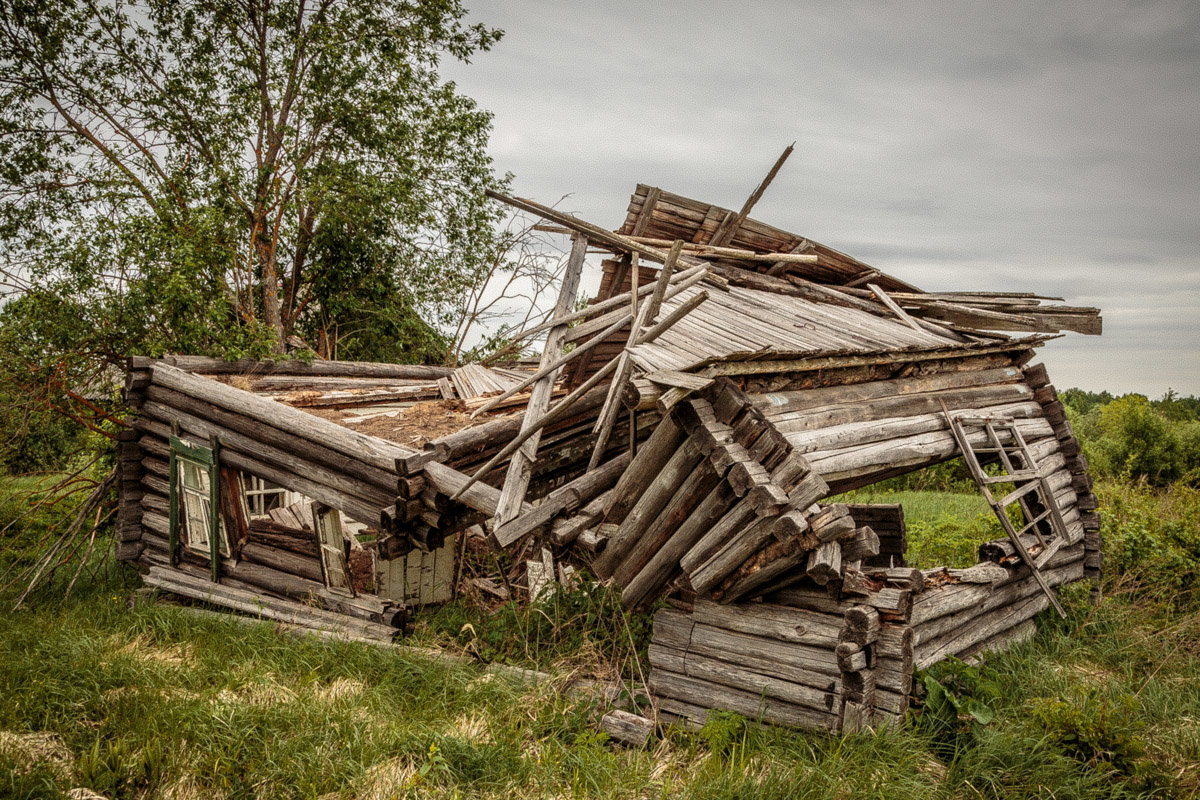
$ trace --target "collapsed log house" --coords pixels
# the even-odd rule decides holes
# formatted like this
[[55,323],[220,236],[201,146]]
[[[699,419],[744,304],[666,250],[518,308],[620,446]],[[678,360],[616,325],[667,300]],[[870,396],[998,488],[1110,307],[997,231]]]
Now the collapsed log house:
[[[667,598],[653,624],[649,681],[661,718],[696,724],[717,707],[767,722],[835,731],[898,720],[908,708],[913,669],[1002,647],[1032,634],[1034,614],[1057,603],[1054,586],[1100,575],[1099,519],[1084,458],[1044,368],[1029,361],[1050,332],[1100,333],[1097,310],[1051,305],[1031,294],[925,292],[846,255],[748,217],[765,181],[739,213],[640,185],[615,233],[529,201],[501,198],[575,237],[560,299],[549,320],[516,336],[547,335],[540,363],[452,368],[319,361],[229,362],[186,356],[129,359],[127,393],[132,422],[120,441],[119,557],[138,565],[150,586],[278,619],[389,640],[410,609],[452,597],[469,539],[514,552],[532,596],[574,564],[614,584],[630,609]],[[965,570],[908,568],[902,507],[822,502],[840,493],[962,456],[1009,535],[980,547],[980,564]],[[607,252],[599,295],[583,310],[571,311],[587,249]]]

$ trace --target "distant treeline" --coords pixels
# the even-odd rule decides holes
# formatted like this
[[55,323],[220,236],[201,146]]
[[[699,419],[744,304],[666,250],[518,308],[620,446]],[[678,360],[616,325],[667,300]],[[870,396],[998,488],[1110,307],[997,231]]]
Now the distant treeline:
[[1093,474],[1136,479],[1160,486],[1179,481],[1200,486],[1200,397],[1180,395],[1170,389],[1156,401],[1138,393],[1115,396],[1108,392],[1090,392],[1073,388],[1060,392],[1059,397],[1067,408],[1070,420],[1089,460]]

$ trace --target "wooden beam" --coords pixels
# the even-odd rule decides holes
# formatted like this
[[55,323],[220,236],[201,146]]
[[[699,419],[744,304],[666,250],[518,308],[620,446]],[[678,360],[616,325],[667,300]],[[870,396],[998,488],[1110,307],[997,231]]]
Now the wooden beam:
[[924,332],[924,329],[910,316],[876,284],[872,283],[866,283],[869,290],[882,302],[902,321],[910,327],[918,332]]
[[[497,524],[502,525],[518,516],[530,480],[540,438],[540,427],[528,439],[514,454],[507,470],[496,516]],[[576,235],[554,314],[556,318],[568,314],[575,301],[587,248],[587,237]],[[556,369],[552,371],[539,370],[543,375],[533,385],[522,428],[530,426],[549,408]],[[542,366],[547,367],[560,360],[566,325],[560,324],[550,328],[542,355]]]
[[731,221],[716,232],[710,242],[713,246],[722,246],[728,243],[738,231],[781,168],[794,149],[795,143],[793,143],[786,148],[773,165],[764,179],[752,193],[736,216]]

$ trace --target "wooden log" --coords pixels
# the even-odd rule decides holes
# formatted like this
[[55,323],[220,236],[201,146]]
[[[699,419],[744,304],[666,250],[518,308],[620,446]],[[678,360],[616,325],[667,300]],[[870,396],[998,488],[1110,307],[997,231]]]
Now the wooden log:
[[915,644],[914,665],[917,669],[924,669],[951,655],[959,655],[1003,632],[1029,620],[1040,611],[1050,606],[1049,599],[1041,591],[991,614],[974,619],[965,629],[953,631],[947,635],[931,641],[920,641],[920,634]]
[[[898,467],[912,467],[946,460],[958,454],[957,443],[949,431],[938,431],[903,438],[842,449],[806,454],[811,464],[831,485],[857,476],[873,474]],[[1032,440],[1042,428],[1049,428],[1043,420],[1018,420],[1018,428],[1027,440]],[[976,434],[969,434],[974,444],[983,444],[982,431],[975,442]]]
[[911,663],[914,635],[911,627],[907,625],[895,624],[883,624],[882,619],[878,637],[874,644],[876,654],[879,659],[902,660],[906,658]]
[[837,715],[822,713],[756,694],[719,686],[712,683],[654,668],[650,673],[649,683],[651,690],[657,695],[680,700],[687,704],[704,708],[719,708],[736,712],[750,720],[794,727],[834,729],[838,723]]
[[604,530],[607,526],[600,524],[595,527],[582,531],[578,536],[576,540],[582,548],[590,552],[596,554],[602,552],[607,545],[608,535]]
[[740,567],[768,542],[773,538],[773,520],[768,517],[760,517],[739,533],[735,533],[713,556],[688,574],[689,581],[698,594],[708,593]]
[[[318,601],[326,610],[362,619],[390,624],[395,608],[372,595],[347,596],[330,590],[321,583],[294,576],[262,565],[222,559],[222,584],[255,592],[263,592],[303,602]],[[143,558],[153,549],[158,553],[159,566],[170,568],[167,558],[167,519],[148,513],[144,515],[147,531],[142,540],[149,547]],[[193,564],[188,556],[178,568],[205,582],[209,581],[209,569],[206,559],[197,559]]]
[[820,712],[833,712],[837,696],[832,692],[758,673],[736,664],[736,654],[731,654],[729,659],[714,658],[693,653],[676,650],[651,643],[648,654],[652,668],[683,675],[719,686],[750,692]]
[[747,669],[800,684],[825,689],[834,686],[841,676],[834,650],[798,644],[780,642],[697,623],[693,627],[687,652],[719,659],[733,659]]
[[798,391],[781,391],[752,396],[752,400],[758,408],[769,416],[812,410],[837,405],[860,404],[881,399],[920,395],[926,393],[1020,382],[1022,378],[1021,369],[1007,366],[955,372],[942,372],[929,375],[809,389]]
[[315,557],[304,556],[288,550],[250,541],[242,546],[240,556],[246,561],[275,569],[285,573],[317,582],[323,581],[320,563]]
[[[394,503],[394,498],[381,495],[369,498],[348,494],[328,485],[298,474],[283,470],[248,456],[235,449],[222,447],[221,460],[223,464],[246,473],[250,473],[324,503],[344,513],[350,518],[368,525],[375,525],[383,509]],[[139,430],[164,438],[170,436],[170,429],[166,424],[143,417],[136,424]],[[154,492],[165,495],[167,491],[167,482],[156,478],[148,482],[148,475],[142,482]]]
[[920,570],[908,567],[893,567],[884,569],[870,569],[865,573],[871,580],[880,582],[890,586],[910,591],[914,596],[924,589],[924,575]]
[[[940,592],[936,606],[921,602],[915,603],[913,617],[914,646],[929,648],[932,643],[972,627],[977,620],[1003,611],[1041,592],[1040,586],[1029,577],[1026,567],[1024,577],[1017,577],[1002,585],[963,585],[968,591],[951,592],[949,586],[929,592]],[[1074,576],[1082,577],[1081,560],[1077,560],[1043,573],[1048,581]]]
[[749,493],[731,507],[680,559],[680,565],[684,572],[690,576],[711,560],[726,545],[730,538],[756,520],[758,513],[758,505]]
[[551,527],[551,535],[555,543],[559,545],[568,545],[575,541],[584,531],[601,523],[607,509],[613,501],[615,489],[610,489],[595,498],[569,516],[562,517],[554,521]]
[[151,368],[153,383],[209,403],[254,420],[266,426],[292,432],[315,443],[386,471],[394,470],[395,459],[414,453],[410,449],[349,430],[334,423],[276,402],[258,397],[210,379],[196,376],[159,362]]
[[261,618],[317,629],[339,631],[378,641],[391,642],[398,631],[393,627],[323,610],[281,599],[270,599],[256,593],[230,586],[208,582],[186,571],[151,567],[142,580],[149,585],[184,596],[223,606]]
[[[248,529],[248,541],[255,542],[268,547],[287,550],[300,555],[317,558],[319,554],[317,541],[312,531],[288,527],[266,519],[251,519]],[[167,498],[161,498],[161,507],[156,509],[161,513],[167,513]]]
[[834,599],[824,590],[793,586],[774,592],[766,599],[770,602],[829,613],[844,613],[845,609],[853,605],[868,605],[894,619],[906,619],[912,608],[912,593],[904,589],[885,588],[840,600]]
[[[395,477],[375,472],[375,480],[370,482],[349,476],[340,464],[329,465],[319,461],[312,461],[293,450],[279,448],[268,444],[260,438],[222,425],[212,420],[149,399],[143,406],[142,415],[145,419],[155,420],[168,427],[177,423],[183,431],[205,441],[215,436],[222,441],[222,450],[232,449],[257,460],[261,460],[284,472],[326,485],[337,492],[357,497],[366,502],[386,505],[394,495]],[[309,456],[318,455],[309,450]],[[147,394],[154,390],[153,385]]]
[[839,403],[796,410],[778,411],[772,408],[762,409],[767,418],[785,434],[827,429],[833,426],[940,413],[943,401],[950,410],[979,410],[1002,406],[1027,407],[1026,417],[1042,415],[1041,406],[1033,400],[1032,392],[1025,384],[1009,383],[958,388],[910,395],[886,396],[858,403]]
[[682,612],[667,608],[655,613],[652,641],[660,645],[716,659],[733,660],[745,669],[825,691],[836,692],[840,686],[840,672],[837,667],[834,643],[828,648],[784,641],[725,629],[721,627],[698,623]]
[[[705,460],[701,460],[651,522],[638,537],[612,572],[613,581],[618,587],[628,587],[633,580],[688,519],[694,510],[717,489],[720,477]],[[627,607],[633,607],[642,598],[635,598],[633,592],[627,596],[623,593],[623,602]]]
[[586,473],[550,493],[528,512],[496,527],[491,534],[493,546],[501,548],[507,547],[521,537],[543,526],[560,514],[580,507],[611,488],[628,467],[631,460],[630,454],[625,452],[597,468]]
[[842,556],[843,560],[849,563],[866,560],[878,555],[880,551],[880,539],[873,529],[867,526],[862,526],[854,529],[851,536],[841,542]]
[[843,625],[839,632],[840,640],[861,645],[867,645],[877,642],[882,628],[882,622],[878,609],[865,605],[857,605],[847,608],[843,617]]
[[593,570],[598,577],[605,579],[612,577],[620,561],[627,555],[641,535],[700,461],[701,455],[697,446],[689,438],[672,454],[656,477],[652,480],[629,512],[621,522],[617,531],[609,540],[604,552],[593,563]]
[[695,622],[690,615],[676,609],[665,607],[657,610],[654,615],[652,623],[652,640],[662,645],[685,651],[690,647],[691,637]]
[[683,429],[669,417],[664,417],[646,442],[637,448],[637,455],[617,482],[613,503],[605,516],[605,522],[616,524],[623,523],[625,518],[677,451],[685,436]]
[[615,709],[603,715],[598,726],[611,740],[626,746],[641,750],[648,749],[650,742],[655,738],[656,727],[653,721],[644,717],[619,709]]
[[[520,537],[520,533],[512,531],[504,535],[499,529],[522,514],[525,495],[531,478],[541,434],[540,429],[532,430],[537,420],[548,410],[554,385],[554,375],[559,367],[566,330],[565,323],[551,327],[544,346],[538,377],[534,381],[522,426],[522,433],[528,433],[528,440],[512,455],[499,499],[496,518],[498,528],[493,533],[497,545],[503,547]],[[574,302],[588,244],[584,237],[577,236],[574,240],[566,271],[552,318],[563,316],[569,312]]]
[[847,505],[836,503],[822,507],[819,511],[808,518],[809,526],[819,542],[824,543],[832,542],[852,534],[855,529],[854,520],[850,517]]
[[907,695],[912,691],[913,680],[913,658],[911,650],[906,660],[876,658],[875,668],[876,694],[881,690]]
[[960,657],[969,663],[977,663],[986,653],[1001,652],[1030,639],[1036,634],[1037,626],[1033,619],[1028,619],[1009,629],[1000,632],[980,643],[967,648],[961,652]]
[[793,574],[807,561],[808,549],[807,543],[793,539],[788,541],[772,543],[752,556],[711,591],[713,598],[723,603],[734,602],[744,598],[761,594],[780,580],[782,576]]
[[158,359],[132,356],[128,362],[129,369],[137,371],[148,370],[163,365],[199,375],[243,375],[254,376],[277,375],[421,379],[447,377],[454,371],[450,367],[382,363],[335,361],[316,359],[312,363],[296,360],[277,361],[250,359],[232,361],[201,356],[179,355],[168,355]]
[[635,607],[662,587],[679,571],[679,561],[728,509],[735,499],[732,490],[726,484],[717,484],[679,527],[657,550],[642,569],[631,579],[622,591],[622,600],[627,608]]
[[844,672],[856,672],[868,670],[868,653],[860,644],[849,642],[843,642],[838,644],[835,650],[839,667]]
[[[455,498],[457,502],[482,513],[489,517],[495,516],[500,496],[500,490],[481,482],[477,482],[469,486],[470,477],[452,468],[437,462],[431,462],[424,465],[423,471],[426,481],[434,487],[442,494]],[[533,509],[527,502],[523,507],[523,513],[527,513]]]
[[723,605],[698,597],[694,603],[692,617],[695,622],[746,634],[825,649],[834,649],[840,640],[841,619],[833,615],[765,603]]

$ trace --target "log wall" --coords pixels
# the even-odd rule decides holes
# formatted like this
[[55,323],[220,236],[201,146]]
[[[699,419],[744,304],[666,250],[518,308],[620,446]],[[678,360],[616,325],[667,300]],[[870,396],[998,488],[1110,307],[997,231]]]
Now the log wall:
[[[1032,617],[1050,605],[1026,566],[1010,555],[993,562],[990,582],[976,583],[937,571],[927,575],[908,569],[849,571],[839,584],[821,587],[810,582],[773,592],[759,602],[722,605],[698,598],[690,612],[663,608],[655,616],[650,653],[650,685],[665,719],[702,725],[710,708],[730,710],[764,723],[838,731],[899,723],[908,709],[914,669],[925,668],[949,656],[971,658],[1028,638],[1035,629]],[[1052,587],[1084,578],[1085,547],[1082,541],[1057,553],[1042,572]]]
[[[499,492],[486,477],[455,501],[450,501],[472,472],[511,439],[520,427],[520,416],[511,415],[432,441],[423,452],[358,433],[287,405],[203,376],[246,375],[287,387],[296,382],[427,379],[443,373],[440,369],[331,362],[304,363],[234,362],[174,356],[164,360],[130,359],[126,390],[132,425],[120,440],[121,498],[118,511],[119,557],[145,566],[169,567],[167,554],[169,526],[168,485],[169,438],[173,433],[203,446],[219,439],[223,466],[264,478],[339,511],[343,517],[389,534],[378,546],[375,586],[398,603],[415,600],[417,587],[430,583],[436,591],[421,594],[424,601],[448,599],[454,559],[453,534],[494,515]],[[235,545],[234,557],[222,564],[223,582],[240,582],[268,595],[295,598],[326,594],[329,607],[361,609],[379,619],[388,615],[392,603],[371,593],[351,600],[325,590],[314,539],[312,552],[286,531],[253,529]],[[539,528],[591,501],[615,482],[620,470],[597,470],[575,480],[584,471],[596,437],[590,432],[596,409],[604,394],[603,388],[580,401],[570,414],[547,428],[529,497],[548,496],[540,508]],[[658,421],[658,413],[637,413],[634,427],[625,413],[622,428],[645,440]],[[614,461],[629,449],[628,435],[614,437],[606,455]],[[179,570],[207,568],[207,560],[185,550]]]
[[[675,610],[658,612],[652,637],[650,682],[665,717],[700,725],[709,708],[730,709],[766,723],[849,731],[865,724],[897,724],[908,708],[913,672],[951,656],[968,659],[1028,638],[1035,631],[1034,616],[1050,605],[1047,596],[1007,539],[980,546],[981,563],[968,570],[912,570],[904,567],[905,529],[899,506],[847,506],[856,529],[870,534],[842,541],[842,549],[861,559],[821,579],[812,562],[781,576],[761,601],[720,606],[698,597],[690,613]],[[1068,529],[1068,541],[1046,564],[1041,573],[1051,587],[1100,574],[1099,522],[1084,459],[1043,367],[1024,367],[1020,356],[998,364],[995,358],[959,360],[955,369],[836,385],[788,387],[784,375],[746,388],[783,388],[754,395],[755,405],[836,492],[957,456],[957,448],[948,429],[943,408],[1015,417],[1038,467],[1047,479]],[[1030,535],[1025,545],[1036,555],[1040,548]],[[877,546],[876,556],[863,549],[862,539]]]

